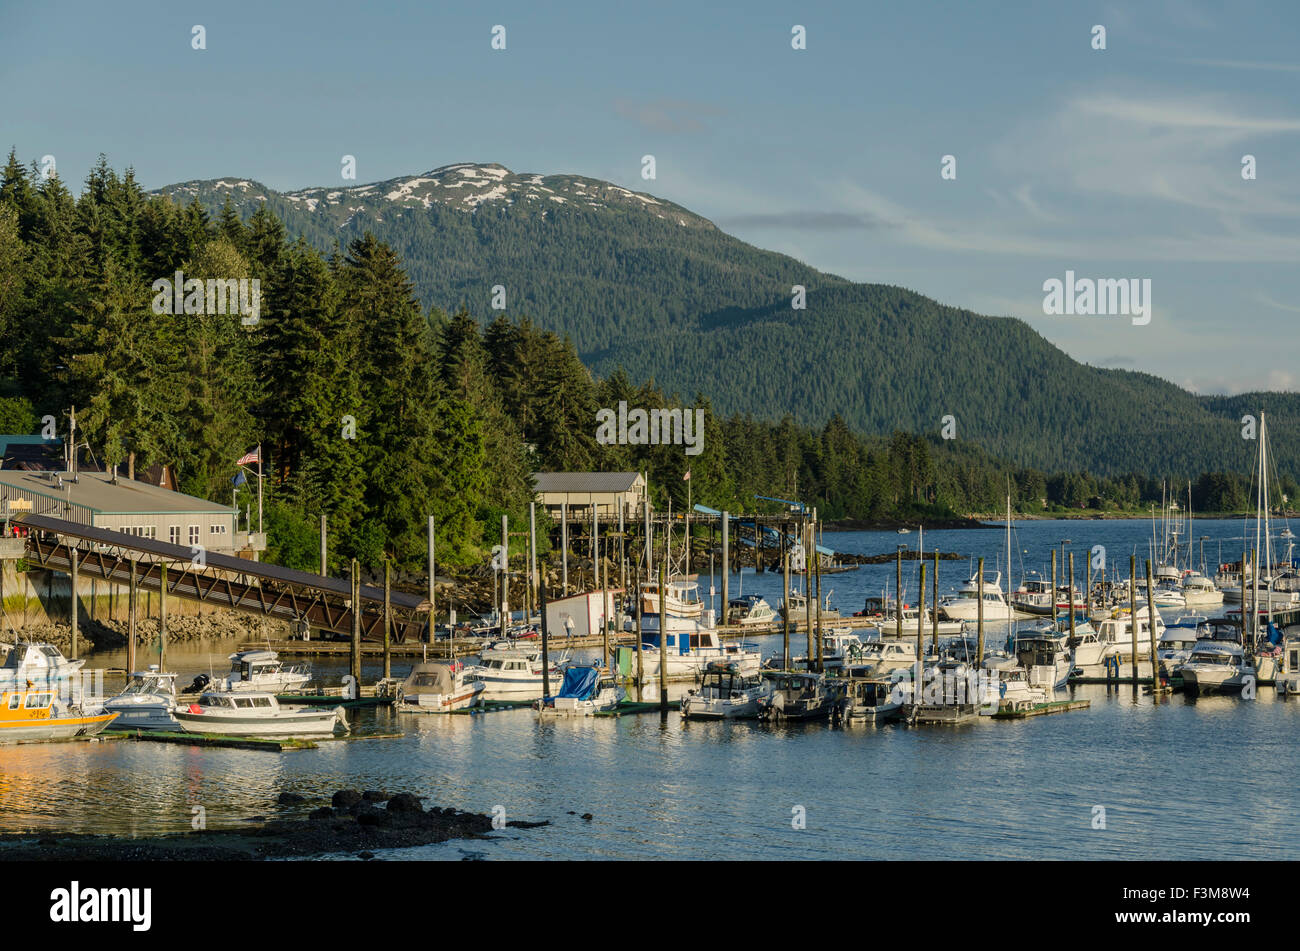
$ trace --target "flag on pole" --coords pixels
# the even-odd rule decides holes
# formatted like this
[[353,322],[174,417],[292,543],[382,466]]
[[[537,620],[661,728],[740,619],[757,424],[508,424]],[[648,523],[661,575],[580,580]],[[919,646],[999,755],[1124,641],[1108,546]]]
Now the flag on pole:
[[255,463],[260,464],[260,444],[257,449],[244,455],[244,456],[237,460],[236,465],[249,465]]
[[691,472],[688,468],[683,476],[683,481],[689,481],[691,478]]
[[247,480],[243,472],[238,472],[232,481],[233,485],[236,486],[246,484]]

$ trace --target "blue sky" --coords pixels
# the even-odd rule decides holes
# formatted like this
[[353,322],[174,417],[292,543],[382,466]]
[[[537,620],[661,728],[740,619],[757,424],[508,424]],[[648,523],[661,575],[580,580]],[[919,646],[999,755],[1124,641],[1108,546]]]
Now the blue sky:
[[[666,197],[712,219],[737,236],[853,279],[898,284],[979,312],[1020,317],[1077,359],[1100,365],[1146,370],[1203,393],[1300,386],[1300,8],[1292,2],[997,3],[508,3],[18,3],[0,0],[0,147],[15,146],[24,161],[55,155],[59,173],[75,190],[100,151],[151,188],[186,179],[238,176],[283,189],[340,183],[340,156],[357,156],[357,183],[417,173],[458,161],[499,162],[518,172],[585,174]],[[1151,279],[1152,322],[1044,315],[1042,283],[1071,269],[1082,277]],[[957,179],[940,179],[941,156],[956,156]],[[639,177],[644,154],[656,156],[656,181]],[[807,50],[790,48],[793,25],[806,27]],[[1243,181],[1240,162],[1255,155],[1258,178]],[[207,49],[190,48],[195,23],[205,26]],[[506,27],[506,50],[491,49],[491,29]],[[1092,27],[1106,27],[1106,50],[1092,50]]]

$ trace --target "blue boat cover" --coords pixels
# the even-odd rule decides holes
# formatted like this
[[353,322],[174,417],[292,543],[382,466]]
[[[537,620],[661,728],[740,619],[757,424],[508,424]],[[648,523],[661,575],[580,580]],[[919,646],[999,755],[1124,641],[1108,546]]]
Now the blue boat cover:
[[563,683],[557,697],[582,700],[589,699],[594,696],[599,673],[599,669],[595,667],[581,666],[571,666],[565,669]]

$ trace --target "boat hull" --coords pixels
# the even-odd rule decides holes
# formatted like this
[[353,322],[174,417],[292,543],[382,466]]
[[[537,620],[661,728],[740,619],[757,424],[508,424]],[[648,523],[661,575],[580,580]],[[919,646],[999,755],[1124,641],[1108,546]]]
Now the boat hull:
[[108,713],[94,716],[59,717],[5,722],[0,723],[0,744],[5,744],[65,739],[98,734],[115,719],[116,714]]
[[329,736],[334,734],[339,722],[338,711],[283,711],[276,717],[243,716],[206,713],[194,713],[179,710],[174,714],[185,732],[213,735],[267,737]]

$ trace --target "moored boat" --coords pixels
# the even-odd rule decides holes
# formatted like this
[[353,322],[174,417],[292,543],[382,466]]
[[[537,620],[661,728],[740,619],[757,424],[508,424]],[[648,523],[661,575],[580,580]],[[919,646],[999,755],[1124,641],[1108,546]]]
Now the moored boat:
[[214,690],[203,693],[195,703],[177,705],[174,715],[185,732],[234,736],[287,737],[325,736],[349,731],[343,707],[325,709],[294,705],[281,706],[274,693],[248,690]]
[[155,664],[144,671],[134,673],[131,680],[122,692],[104,702],[104,710],[117,714],[114,729],[175,731],[181,728],[173,714],[176,706],[176,673],[160,671]]
[[834,700],[832,688],[823,675],[813,673],[764,671],[762,676],[769,681],[771,693],[762,704],[760,712],[762,718],[770,720],[802,720],[823,719],[829,716]]
[[720,719],[757,717],[771,690],[771,681],[755,673],[742,671],[738,663],[716,660],[707,666],[700,689],[689,691],[681,702],[681,715],[687,719]]
[[224,689],[242,691],[266,691],[277,693],[301,689],[313,678],[307,665],[288,665],[281,661],[275,651],[255,649],[237,652],[230,655],[231,667],[222,684]]
[[83,659],[71,660],[65,657],[59,648],[49,643],[20,641],[10,648],[0,669],[0,686],[7,687],[40,686],[54,686],[75,676],[86,663]]
[[607,712],[615,709],[625,696],[622,687],[599,666],[574,664],[566,667],[563,673],[563,680],[557,693],[553,696],[541,698],[535,704],[541,717],[568,716],[591,716],[598,712]]
[[855,679],[848,680],[844,685],[844,694],[832,714],[835,719],[846,725],[857,723],[878,724],[901,719],[904,711],[904,693],[895,682],[879,679]]
[[97,734],[116,718],[116,713],[95,711],[60,699],[53,685],[38,686],[6,686],[0,689],[0,743],[10,743],[55,740]]
[[395,709],[400,712],[417,713],[448,713],[455,710],[468,709],[482,704],[483,683],[469,678],[465,665],[459,661],[449,662],[428,662],[416,664],[401,685],[397,688]]

